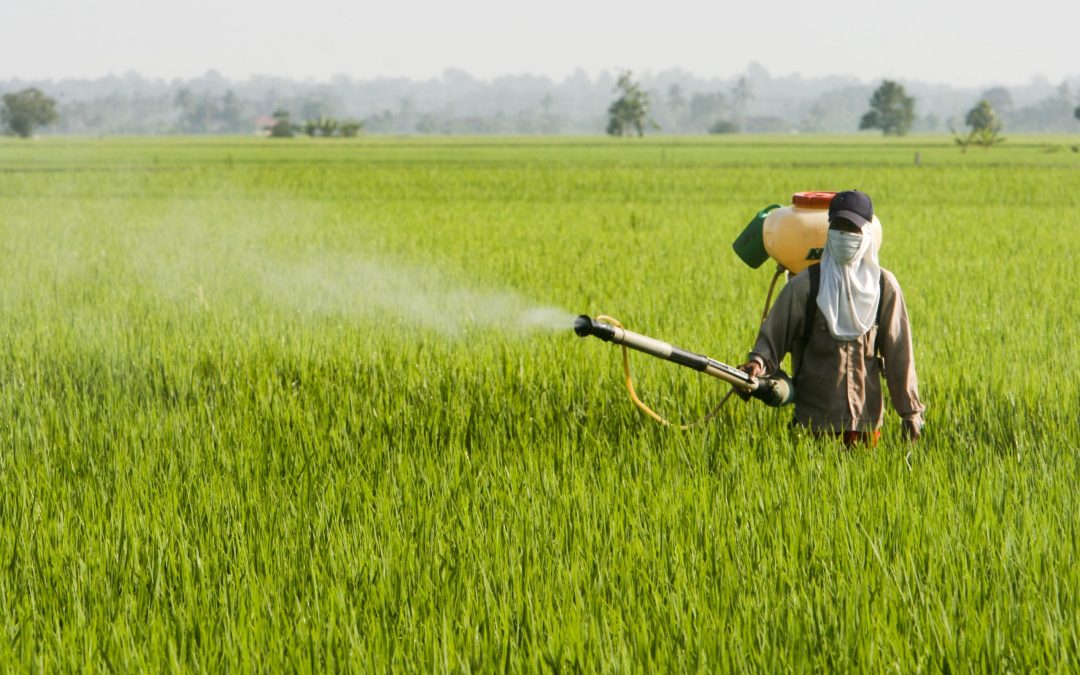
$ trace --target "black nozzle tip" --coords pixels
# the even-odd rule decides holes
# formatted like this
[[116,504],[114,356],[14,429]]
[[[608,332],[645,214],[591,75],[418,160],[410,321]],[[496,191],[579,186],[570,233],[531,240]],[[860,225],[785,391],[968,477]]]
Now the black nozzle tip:
[[574,322],[574,332],[580,337],[585,337],[591,334],[593,325],[593,320],[587,315],[584,314],[577,317]]
[[581,315],[574,320],[574,331],[580,337],[585,337],[591,335],[605,341],[613,341],[616,336],[616,330],[613,326],[603,322],[597,321],[586,315]]

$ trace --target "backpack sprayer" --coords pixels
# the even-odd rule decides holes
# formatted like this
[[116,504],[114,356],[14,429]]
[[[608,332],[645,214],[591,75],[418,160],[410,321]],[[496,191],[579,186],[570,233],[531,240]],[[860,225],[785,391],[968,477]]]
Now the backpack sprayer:
[[[769,257],[777,261],[777,269],[770,285],[761,320],[766,318],[775,286],[781,274],[794,275],[819,262],[823,252],[828,226],[828,206],[835,192],[801,192],[793,195],[791,206],[771,205],[759,211],[732,244],[734,251],[751,268],[759,268]],[[710,413],[693,424],[679,426],[684,429],[712,419],[734,391],[745,399],[755,398],[772,407],[779,407],[793,402],[795,390],[791,379],[782,371],[771,377],[753,377],[743,371],[706,356],[685,350],[654,338],[627,330],[619,321],[609,316],[601,315],[594,318],[582,314],[574,321],[574,331],[580,337],[592,336],[622,346],[627,389],[633,403],[663,425],[671,424],[639,400],[633,386],[627,349],[633,349],[709,375],[730,384],[733,388]],[[875,215],[868,228],[876,252],[881,246],[881,224]]]

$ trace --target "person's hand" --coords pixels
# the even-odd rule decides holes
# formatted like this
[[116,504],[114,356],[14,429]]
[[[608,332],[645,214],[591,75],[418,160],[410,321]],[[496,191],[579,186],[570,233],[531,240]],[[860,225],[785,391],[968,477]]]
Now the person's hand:
[[[738,369],[746,373],[756,379],[763,371],[763,367],[756,359],[752,359],[737,367]],[[748,392],[736,389],[736,394],[744,401],[749,401],[751,397],[750,391]]]
[[902,430],[905,438],[912,442],[917,442],[921,437],[921,426],[917,425],[913,422],[909,420],[904,420],[902,423]]
[[752,359],[737,367],[752,377],[756,378],[760,376],[764,369],[760,362],[754,359]]

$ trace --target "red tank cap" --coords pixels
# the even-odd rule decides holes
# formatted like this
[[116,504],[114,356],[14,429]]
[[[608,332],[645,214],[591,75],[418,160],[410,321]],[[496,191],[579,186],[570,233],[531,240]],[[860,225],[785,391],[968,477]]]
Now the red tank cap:
[[827,209],[836,192],[814,191],[794,193],[792,199],[795,206],[807,208]]

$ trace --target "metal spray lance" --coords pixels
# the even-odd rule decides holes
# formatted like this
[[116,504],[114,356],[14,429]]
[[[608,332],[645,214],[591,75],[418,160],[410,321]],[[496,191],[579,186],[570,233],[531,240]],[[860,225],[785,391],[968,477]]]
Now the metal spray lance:
[[794,397],[794,387],[787,377],[767,378],[755,378],[738,369],[703,355],[684,350],[669,343],[592,318],[587,315],[581,315],[574,321],[574,332],[581,337],[591,336],[687,367],[727,382],[740,391],[760,400],[769,406],[778,407],[791,402]]

